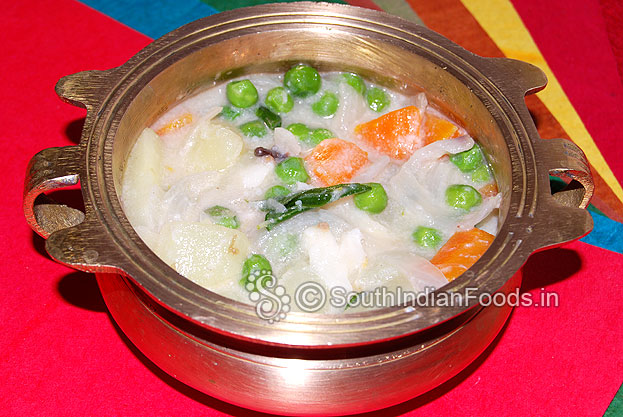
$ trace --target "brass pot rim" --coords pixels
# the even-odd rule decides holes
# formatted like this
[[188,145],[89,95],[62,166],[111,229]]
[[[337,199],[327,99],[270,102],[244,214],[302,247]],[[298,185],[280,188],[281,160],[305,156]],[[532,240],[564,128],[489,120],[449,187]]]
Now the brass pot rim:
[[[581,202],[574,207],[561,205],[550,195],[548,173],[558,169],[567,173],[584,159],[572,145],[540,139],[524,102],[524,95],[542,89],[547,84],[543,73],[532,65],[506,59],[482,58],[471,53],[431,30],[385,13],[344,5],[305,3],[263,5],[221,13],[188,24],[151,43],[123,65],[108,71],[89,71],[62,78],[57,85],[57,93],[67,101],[88,108],[81,144],[72,150],[79,162],[68,162],[57,171],[79,176],[85,200],[86,218],[83,222],[50,234],[46,246],[53,259],[88,272],[119,272],[128,277],[162,306],[206,329],[233,337],[271,345],[323,348],[365,344],[406,336],[447,321],[478,305],[477,296],[495,292],[511,278],[534,250],[573,240],[587,233],[591,226],[590,215],[576,206],[585,207],[592,193],[589,170],[573,170],[586,189]],[[245,34],[279,30],[297,24],[311,35],[316,31],[334,27],[365,34],[376,41],[396,45],[438,61],[438,65],[465,83],[490,110],[492,117],[506,136],[511,159],[512,187],[505,199],[506,215],[495,241],[482,258],[462,276],[442,287],[439,291],[458,292],[469,286],[476,288],[473,299],[465,306],[439,307],[396,307],[340,316],[290,312],[285,320],[269,324],[257,316],[253,306],[229,300],[197,285],[180,275],[152,253],[130,225],[121,208],[114,185],[112,151],[116,130],[128,107],[139,92],[149,87],[149,82],[175,61],[200,48]],[[25,209],[28,216],[38,190],[33,179],[26,184]],[[33,214],[29,221],[42,235],[47,233]]]

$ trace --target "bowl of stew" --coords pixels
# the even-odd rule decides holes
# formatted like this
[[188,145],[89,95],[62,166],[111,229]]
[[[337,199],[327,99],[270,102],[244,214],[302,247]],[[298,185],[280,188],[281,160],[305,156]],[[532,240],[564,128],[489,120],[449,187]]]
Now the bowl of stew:
[[[589,232],[593,224],[585,208],[592,194],[592,181],[584,153],[569,140],[540,139],[523,98],[545,87],[546,78],[537,67],[518,61],[478,57],[426,28],[380,12],[341,5],[299,3],[259,6],[222,13],[186,25],[153,42],[120,67],[105,71],[87,71],[62,78],[56,86],[60,98],[88,109],[81,142],[76,146],[43,150],[30,161],[23,207],[33,229],[47,239],[46,248],[54,260],[94,274],[112,316],[129,339],[154,363],[184,383],[217,398],[254,410],[287,415],[352,414],[380,409],[413,398],[447,381],[471,363],[496,338],[513,306],[484,304],[487,296],[516,292],[521,284],[521,267],[531,252],[577,239]],[[84,213],[38,198],[43,192],[79,182],[85,201]],[[569,177],[567,189],[555,195],[550,193],[549,174]]]

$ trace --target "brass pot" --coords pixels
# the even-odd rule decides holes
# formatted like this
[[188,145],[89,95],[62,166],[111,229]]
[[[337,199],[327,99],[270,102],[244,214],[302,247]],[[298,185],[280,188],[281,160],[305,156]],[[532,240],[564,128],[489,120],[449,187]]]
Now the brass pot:
[[[544,88],[547,79],[538,68],[519,61],[478,57],[426,28],[380,12],[341,5],[299,3],[259,6],[218,14],[189,24],[154,41],[125,64],[107,71],[86,71],[62,78],[55,89],[62,99],[88,109],[81,142],[76,146],[46,149],[33,157],[27,172],[23,209],[32,228],[46,239],[46,249],[56,261],[83,271],[95,272],[107,306],[122,330],[149,359],[179,380],[214,397],[255,410],[286,415],[321,415],[360,413],[393,405],[428,391],[460,372],[488,346],[502,327],[512,309],[511,305],[483,307],[477,299],[481,294],[516,291],[521,283],[520,268],[532,252],[579,238],[591,230],[592,220],[585,209],[594,189],[586,158],[577,145],[563,139],[541,140],[524,102],[524,95]],[[202,89],[244,73],[280,71],[301,60],[324,70],[353,70],[386,85],[409,92],[426,90],[429,101],[450,115],[480,141],[488,155],[503,196],[499,234],[490,248],[472,268],[437,292],[454,294],[472,286],[474,297],[466,305],[398,307],[341,316],[290,313],[285,320],[270,324],[258,317],[253,306],[232,301],[200,287],[174,271],[149,250],[130,225],[121,208],[117,192],[128,154],[140,132],[175,104]],[[84,196],[85,214],[37,197],[44,192],[79,182]],[[573,180],[564,192],[551,196],[549,174],[566,175]]]

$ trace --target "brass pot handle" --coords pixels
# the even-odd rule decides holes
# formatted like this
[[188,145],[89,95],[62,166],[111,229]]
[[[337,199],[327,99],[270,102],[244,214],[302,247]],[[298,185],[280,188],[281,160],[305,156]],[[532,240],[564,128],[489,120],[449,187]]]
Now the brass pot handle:
[[570,178],[570,182],[564,189],[552,195],[549,189],[540,193],[541,199],[538,212],[535,220],[540,230],[536,237],[536,249],[552,247],[583,237],[593,229],[593,221],[591,215],[586,209],[594,193],[594,184],[587,159],[582,150],[574,143],[566,139],[549,139],[547,140],[539,140],[539,158],[551,175]]
[[56,231],[79,224],[84,221],[85,215],[80,211],[55,202],[45,196],[44,192],[58,189],[78,184],[79,180],[79,163],[83,150],[78,146],[48,148],[38,153],[30,160],[27,170],[24,189],[23,208],[27,222],[36,233],[45,238]]
[[566,206],[584,208],[588,207],[590,201],[594,193],[594,184],[589,165],[585,155],[581,149],[574,143],[565,139],[550,139],[544,141],[543,145],[550,148],[541,154],[550,170],[549,173],[556,176],[569,178],[572,181],[562,190],[553,195],[554,199],[559,203]]
[[[27,169],[24,193],[24,203],[23,207],[26,218],[32,229],[42,237],[47,238],[56,231],[77,225],[83,222],[85,217],[80,211],[52,201],[43,194],[44,192],[78,184],[80,168],[79,164],[83,159],[83,148],[79,145],[75,146],[48,148],[38,153],[31,160]],[[106,71],[85,71],[65,76],[58,81],[55,88],[57,94],[64,101],[79,107],[86,108],[89,113],[102,99],[110,87],[106,84],[118,76],[118,69],[114,68]]]
[[88,217],[89,208],[87,204],[87,215],[78,210],[56,202],[45,196],[44,192],[51,191],[79,183],[79,165],[83,159],[83,149],[79,146],[70,146],[45,149],[34,156],[28,165],[24,191],[23,209],[27,220],[32,229],[46,240],[46,250],[53,259],[65,265],[87,272],[101,272],[122,273],[122,268],[117,266],[118,260],[114,255],[113,247],[102,224],[96,219]]
[[[541,139],[525,104],[525,95],[535,93],[545,88],[547,81],[545,73],[534,65],[521,61],[505,58],[482,58],[480,68],[510,100],[527,128],[540,166],[548,170],[540,173],[539,183],[544,188],[538,193],[539,199],[537,212],[529,215],[533,217],[526,231],[530,236],[530,241],[534,250],[556,246],[579,238],[589,233],[592,229],[592,218],[586,209],[594,192],[594,185],[588,162],[582,150],[574,143],[565,139]],[[552,195],[549,188],[549,174],[570,178],[571,181],[566,188]]]
[[486,58],[476,56],[480,59],[479,68],[494,83],[496,87],[504,91],[506,95],[513,97],[515,102],[520,104],[525,107],[524,99],[525,95],[533,94],[544,89],[547,84],[547,77],[543,71],[536,66],[526,62],[508,58]]
[[[568,187],[553,196],[557,202],[570,207],[586,208],[594,192],[594,185],[588,162],[582,150],[574,143],[565,139],[551,139],[543,140],[537,136],[535,128],[532,138],[533,143],[539,147],[544,148],[539,153],[539,158],[549,169],[551,174],[561,177],[566,176],[572,180]],[[525,62],[507,58],[482,58],[481,68],[496,84],[500,88],[518,104],[517,109],[526,124],[533,126],[533,122],[527,110],[524,100],[525,95],[533,94],[545,88],[547,81],[546,75],[540,68]],[[513,77],[508,76],[513,73]]]
[[88,111],[101,104],[102,99],[110,92],[111,84],[119,77],[120,73],[119,68],[114,68],[106,71],[94,70],[84,71],[62,77],[56,84],[55,89],[58,96],[64,101],[75,106],[87,109]]
[[[46,249],[52,258],[61,263],[79,270],[90,272],[108,272],[119,273],[123,270],[117,266],[111,241],[104,226],[97,217],[89,202],[85,199],[85,213],[62,204],[57,203],[45,196],[44,192],[78,184],[85,160],[85,146],[81,145],[74,146],[58,147],[45,149],[34,156],[28,165],[24,190],[23,208],[27,221],[33,230],[46,239]],[[61,78],[56,86],[56,91],[60,98],[69,103],[87,109],[87,121],[84,126],[89,125],[89,117],[96,113],[96,108],[111,87],[106,85],[119,75],[117,68],[106,71],[85,71]]]

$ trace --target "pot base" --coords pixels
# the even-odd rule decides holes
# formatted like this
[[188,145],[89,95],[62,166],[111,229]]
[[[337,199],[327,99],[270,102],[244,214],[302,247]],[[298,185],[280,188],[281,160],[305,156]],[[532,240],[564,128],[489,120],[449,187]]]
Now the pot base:
[[[344,349],[309,350],[276,348],[270,349],[251,343],[244,343],[203,330],[197,333],[176,326],[173,322],[188,323],[150,301],[146,294],[124,277],[116,274],[95,274],[103,296],[113,318],[136,347],[159,367],[180,381],[210,396],[243,407],[262,412],[285,415],[343,415],[373,411],[400,403],[425,393],[453,377],[475,360],[498,335],[513,308],[509,306],[481,308],[459,323],[442,324],[443,330],[428,334],[426,338],[397,340],[372,346],[360,346]],[[517,289],[521,281],[521,270],[508,283],[505,292]]]

